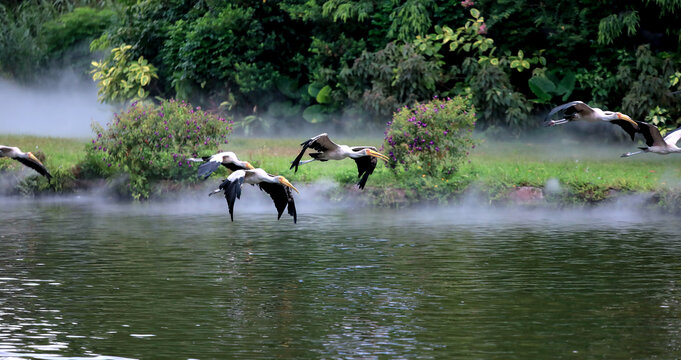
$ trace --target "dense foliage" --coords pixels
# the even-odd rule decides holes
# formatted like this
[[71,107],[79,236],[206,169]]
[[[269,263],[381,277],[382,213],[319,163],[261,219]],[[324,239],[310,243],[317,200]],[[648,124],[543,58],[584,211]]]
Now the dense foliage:
[[398,110],[394,115],[386,130],[384,148],[390,158],[388,166],[398,173],[407,172],[412,177],[429,177],[438,181],[448,180],[454,176],[459,166],[469,154],[470,149],[474,147],[472,133],[475,123],[475,114],[469,100],[463,97],[448,98],[444,100],[437,98],[423,103],[415,103],[411,108],[405,107]]
[[[39,76],[38,68],[61,61],[94,38],[94,48],[106,50],[95,58],[98,64],[108,63],[121,74],[130,63],[115,63],[113,50],[130,46],[127,57],[157,71],[143,89],[103,99],[115,102],[140,97],[181,98],[208,109],[233,113],[244,127],[274,129],[276,124],[301,122],[353,125],[353,121],[376,124],[388,121],[393,110],[436,95],[453,96],[469,93],[477,111],[478,128],[509,127],[516,133],[539,123],[536,118],[563,101],[579,99],[599,107],[623,111],[638,119],[651,121],[668,128],[680,124],[681,104],[669,91],[681,88],[681,24],[676,20],[681,4],[675,0],[639,0],[623,2],[566,1],[420,0],[324,0],[238,1],[194,0],[96,1],[78,0],[48,1],[32,0],[0,4],[0,21],[5,29],[0,35],[0,75],[27,82]],[[84,67],[79,70],[86,75],[91,69]]]
[[188,157],[211,154],[228,142],[227,136],[232,132],[232,121],[211,114],[198,107],[194,108],[184,101],[167,100],[158,105],[146,105],[134,102],[125,112],[115,115],[112,122],[103,127],[95,123],[93,129],[96,135],[87,146],[86,170],[110,177],[123,173],[129,177],[130,192],[135,199],[146,198],[150,193],[150,183],[155,180],[190,180],[196,178],[196,171]]

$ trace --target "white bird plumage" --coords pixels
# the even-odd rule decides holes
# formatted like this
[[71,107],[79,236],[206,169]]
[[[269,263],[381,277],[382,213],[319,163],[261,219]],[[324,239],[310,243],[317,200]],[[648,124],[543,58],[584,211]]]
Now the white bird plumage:
[[18,147],[12,147],[8,146],[0,145],[0,157],[7,157],[16,160],[20,162],[26,166],[32,168],[40,174],[48,178],[48,180],[52,178],[52,176],[44,165],[40,161],[35,155],[30,152],[25,152],[21,151]]
[[205,156],[201,158],[189,158],[188,160],[196,162],[204,162],[198,168],[198,175],[205,180],[207,178],[222,165],[232,171],[254,169],[254,167],[247,161],[243,161],[239,160],[235,153],[227,151],[228,152],[222,152],[209,156]]
[[[358,184],[359,188],[363,189],[370,174],[372,174],[377,164],[377,158],[388,161],[388,157],[378,152],[376,148],[371,146],[360,146],[352,147],[345,145],[340,145],[330,140],[327,134],[322,133],[301,143],[302,149],[296,158],[292,162],[290,169],[297,171],[299,165],[315,161],[341,160],[347,158],[351,158],[355,160],[358,168],[358,177],[360,177]],[[319,152],[308,154],[313,158],[305,161],[301,160],[307,148],[311,148]]]
[[[567,122],[579,120],[593,122],[606,121],[621,127],[628,133],[633,141],[635,133],[639,130],[637,122],[633,120],[627,115],[619,112],[605,111],[598,108],[593,108],[581,101],[573,101],[553,108],[545,118],[544,126],[553,126],[567,123]],[[555,113],[561,113],[563,117],[560,119],[550,120]]]
[[645,137],[647,147],[640,147],[641,150],[636,152],[629,152],[620,156],[623,157],[627,157],[646,152],[649,152],[664,155],[674,153],[681,153],[681,148],[677,147],[676,144],[681,138],[681,127],[669,133],[663,138],[656,126],[645,122],[637,121],[640,129],[640,133]]
[[279,220],[284,210],[288,207],[288,212],[294,219],[294,223],[298,222],[294,199],[290,190],[298,191],[285,177],[272,175],[260,168],[246,170],[238,170],[229,175],[219,186],[216,190],[212,191],[209,196],[223,191],[227,201],[231,220],[233,221],[233,211],[235,200],[240,198],[241,192],[241,188],[244,183],[254,185],[258,185],[260,189],[268,193],[274,202],[278,212],[278,218]]

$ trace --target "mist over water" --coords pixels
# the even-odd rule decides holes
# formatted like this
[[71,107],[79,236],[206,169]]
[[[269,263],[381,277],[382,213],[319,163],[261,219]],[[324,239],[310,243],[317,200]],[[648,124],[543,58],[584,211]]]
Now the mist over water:
[[87,137],[91,135],[91,123],[95,121],[103,124],[112,118],[113,111],[110,106],[99,103],[97,99],[97,89],[94,82],[84,80],[71,71],[63,70],[44,77],[39,85],[24,86],[0,77],[0,107],[2,111],[0,118],[0,133],[60,137]]
[[[434,225],[498,227],[523,225],[543,227],[562,227],[582,224],[614,226],[619,223],[636,224],[667,217],[650,205],[652,194],[639,194],[623,195],[595,206],[558,208],[554,205],[537,203],[530,205],[516,204],[492,205],[483,197],[473,193],[466,195],[447,206],[414,206],[396,209],[376,208],[363,202],[361,192],[338,199],[332,195],[338,185],[330,181],[321,181],[308,184],[295,184],[301,194],[294,194],[299,227],[324,217],[324,221],[338,216],[360,223],[364,222],[366,217],[376,211],[392,215],[384,218],[381,226],[390,227],[394,221],[403,226],[407,224],[420,227]],[[131,203],[127,200],[118,200],[112,189],[104,186],[74,195],[64,195],[30,198],[11,196],[4,197],[0,191],[0,202],[9,205],[34,204],[38,206],[76,206],[86,208],[96,213],[124,213],[142,216],[193,218],[223,218],[225,222],[230,222],[227,204],[222,192],[209,196],[210,192],[218,187],[220,181],[208,180],[196,189],[184,189],[147,202]],[[276,221],[277,212],[269,195],[255,186],[243,185],[241,198],[236,200],[234,208],[234,222],[248,222],[255,217],[260,221]],[[284,211],[279,222],[294,226],[292,218]]]

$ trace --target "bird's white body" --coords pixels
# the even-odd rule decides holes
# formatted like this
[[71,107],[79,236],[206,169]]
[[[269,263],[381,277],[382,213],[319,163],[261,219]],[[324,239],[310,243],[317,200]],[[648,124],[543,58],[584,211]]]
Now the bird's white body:
[[195,158],[189,158],[188,160],[196,162],[204,162],[199,166],[198,175],[205,180],[207,178],[222,165],[232,171],[247,169],[251,169],[255,168],[247,161],[240,161],[234,152],[228,152],[222,152],[209,156],[211,157]]
[[356,158],[364,155],[354,152],[349,146],[345,145],[340,145],[335,149],[324,152],[320,159],[312,159],[315,160],[321,160],[322,158],[326,160],[341,160],[349,157],[352,158]]
[[[359,188],[363,189],[370,174],[374,171],[378,159],[389,161],[388,157],[378,152],[375,147],[369,146],[358,146],[352,147],[345,145],[340,145],[330,140],[326,133],[322,133],[301,143],[302,149],[298,155],[292,162],[290,169],[295,169],[294,172],[297,172],[298,166],[315,161],[342,160],[346,158],[351,158],[357,163],[360,180],[358,183]],[[313,158],[302,162],[301,160],[307,148],[312,148],[318,152],[308,154]]]
[[612,120],[617,119],[617,117],[616,113],[610,111],[606,112],[610,114],[608,114],[604,111],[599,108],[592,108],[593,112],[591,116],[587,116],[580,119],[582,120],[590,122],[608,121]]
[[282,176],[274,176],[270,175],[264,170],[260,168],[249,170],[238,170],[229,175],[227,179],[233,181],[239,178],[244,177],[244,183],[253,185],[258,184],[262,182],[273,183],[280,183],[279,179]]
[[32,168],[42,175],[48,178],[48,181],[52,177],[48,170],[45,167],[31,152],[23,152],[17,147],[12,147],[8,146],[0,145],[0,157],[7,157],[18,161],[27,166]]
[[656,126],[642,122],[638,122],[641,128],[641,132],[646,139],[646,143],[649,147],[641,147],[641,151],[633,152],[629,152],[622,155],[622,157],[627,157],[642,153],[649,152],[657,154],[664,155],[675,153],[681,153],[681,149],[676,144],[681,138],[681,128],[675,130],[666,135],[663,139],[661,136],[659,130]]
[[228,204],[230,216],[233,222],[233,211],[235,200],[240,198],[241,192],[241,188],[244,184],[258,185],[260,189],[268,193],[274,202],[278,212],[278,220],[286,207],[290,215],[294,217],[294,224],[297,220],[295,205],[291,190],[298,191],[287,179],[282,176],[271,175],[262,169],[257,168],[246,170],[237,170],[228,176],[218,188],[209,194],[209,196],[223,191]]
[[0,145],[0,157],[16,158],[19,157],[26,157],[26,153],[22,152],[18,147],[12,147],[8,146]]
[[662,155],[665,155],[673,153],[677,153],[681,152],[681,148],[677,147],[674,143],[674,145],[662,146],[657,146],[649,147],[647,152],[651,152]]
[[[581,101],[573,101],[553,108],[545,118],[544,126],[553,126],[563,124],[577,120],[589,122],[609,122],[619,126],[628,133],[633,142],[636,133],[639,129],[637,123],[628,116],[619,112],[607,111],[597,108],[593,108]],[[552,119],[553,114],[562,114],[562,119]]]

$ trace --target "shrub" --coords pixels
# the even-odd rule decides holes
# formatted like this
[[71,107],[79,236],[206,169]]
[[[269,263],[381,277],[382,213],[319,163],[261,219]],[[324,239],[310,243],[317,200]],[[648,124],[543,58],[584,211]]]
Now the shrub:
[[106,59],[100,62],[92,61],[92,79],[97,82],[98,88],[98,97],[101,102],[108,102],[112,103],[121,102],[126,102],[132,100],[143,100],[149,95],[149,91],[144,89],[150,85],[152,78],[158,78],[157,69],[145,59],[141,55],[137,60],[131,59],[130,51],[133,47],[130,45],[122,45],[122,46],[111,50],[111,55]]
[[112,176],[111,168],[128,175],[132,197],[136,199],[148,198],[150,182],[156,180],[196,180],[195,169],[187,158],[214,153],[220,145],[228,142],[227,137],[232,131],[232,121],[217,117],[204,111],[199,106],[195,109],[187,103],[173,100],[165,100],[159,105],[142,105],[134,102],[126,112],[115,115],[113,121],[105,128],[98,124],[92,125],[96,136],[87,146],[86,167],[91,172]]
[[402,171],[409,173],[410,177],[428,177],[438,180],[442,179],[448,180],[455,174],[459,166],[469,154],[469,150],[474,147],[472,133],[475,123],[475,114],[468,98],[458,96],[444,100],[437,98],[425,103],[416,103],[411,110],[405,107],[394,113],[392,121],[388,123],[388,127],[385,138],[384,147],[390,158],[389,166],[398,174]]

